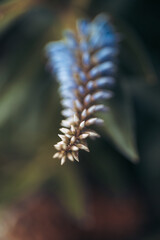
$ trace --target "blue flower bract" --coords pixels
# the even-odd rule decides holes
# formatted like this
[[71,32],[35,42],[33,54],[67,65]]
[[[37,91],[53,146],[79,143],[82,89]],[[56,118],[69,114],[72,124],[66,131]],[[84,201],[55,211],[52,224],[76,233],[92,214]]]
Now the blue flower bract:
[[66,30],[64,33],[64,39],[60,41],[50,43],[46,46],[46,50],[48,59],[48,63],[52,72],[56,77],[60,85],[60,93],[62,100],[61,102],[63,107],[62,115],[66,118],[60,123],[63,127],[59,130],[64,134],[59,134],[61,141],[54,145],[58,152],[54,156],[55,158],[59,158],[62,164],[68,159],[72,161],[76,160],[79,161],[78,155],[79,149],[89,151],[86,140],[89,137],[94,138],[99,136],[96,132],[90,129],[90,125],[95,124],[99,124],[104,121],[93,116],[98,111],[107,111],[108,109],[104,104],[104,100],[111,98],[113,94],[108,88],[114,83],[114,77],[116,70],[116,62],[118,51],[118,35],[109,21],[107,16],[104,14],[99,14],[93,21],[81,20],[77,20],[77,30],[74,32],[70,30]]

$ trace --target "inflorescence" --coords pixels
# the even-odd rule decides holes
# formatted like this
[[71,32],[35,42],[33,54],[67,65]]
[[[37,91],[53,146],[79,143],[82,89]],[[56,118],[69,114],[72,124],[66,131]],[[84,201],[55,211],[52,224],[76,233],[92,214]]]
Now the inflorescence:
[[65,36],[63,40],[49,43],[46,48],[47,56],[49,60],[49,64],[53,73],[56,74],[57,79],[60,84],[60,93],[62,100],[63,109],[62,114],[65,118],[61,123],[62,127],[60,130],[63,133],[58,135],[61,139],[61,141],[54,145],[57,151],[53,157],[61,159],[61,165],[65,163],[67,158],[71,161],[77,160],[79,162],[78,153],[80,149],[87,151],[89,151],[86,140],[88,137],[92,138],[99,137],[99,134],[89,128],[94,124],[100,124],[104,121],[94,116],[95,113],[99,111],[106,111],[109,109],[101,103],[102,101],[111,98],[113,94],[111,91],[106,89],[114,83],[114,77],[116,70],[116,62],[118,50],[118,35],[105,14],[100,14],[91,22],[84,20],[77,20],[77,27],[75,32],[68,30],[64,32]]

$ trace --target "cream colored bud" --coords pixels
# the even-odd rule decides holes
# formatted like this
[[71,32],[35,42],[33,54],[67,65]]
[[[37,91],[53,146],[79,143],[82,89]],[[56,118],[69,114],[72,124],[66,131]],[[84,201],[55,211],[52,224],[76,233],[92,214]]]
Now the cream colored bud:
[[70,161],[74,161],[74,159],[71,153],[69,153],[68,152],[67,157]]
[[64,157],[62,157],[61,161],[61,165],[63,165],[65,163],[66,159],[65,155]]
[[77,144],[77,146],[78,148],[86,151],[89,152],[88,146],[87,148],[85,145],[81,144]]

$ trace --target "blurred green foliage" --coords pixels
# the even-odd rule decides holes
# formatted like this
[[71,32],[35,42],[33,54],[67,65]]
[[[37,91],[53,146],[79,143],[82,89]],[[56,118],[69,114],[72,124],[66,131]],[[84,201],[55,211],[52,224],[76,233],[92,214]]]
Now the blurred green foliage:
[[[136,32],[136,27],[140,33],[134,14],[134,8],[139,5],[137,1],[117,0],[99,1],[67,1],[62,6],[63,1],[45,1],[15,0],[13,1],[1,1],[0,6],[0,150],[0,201],[1,207],[44,188],[54,193],[72,216],[79,220],[87,215],[87,207],[86,192],[95,187],[103,188],[115,196],[123,196],[134,194],[142,197],[147,205],[151,223],[150,228],[154,228],[154,222],[159,227],[160,217],[160,193],[159,189],[160,173],[160,90],[157,71],[160,61],[155,54],[155,50],[150,51],[154,45],[151,31],[150,44],[144,46],[141,39],[145,38],[145,32],[141,31],[140,37]],[[108,12],[112,15],[116,28],[122,34],[122,40],[120,46],[119,69],[114,99],[109,102],[110,112],[104,115],[105,122],[104,127],[98,130],[102,134],[102,138],[96,142],[89,142],[91,149],[91,153],[80,153],[80,163],[66,163],[65,167],[60,167],[58,161],[51,158],[54,152],[52,146],[57,140],[57,135],[61,117],[60,112],[61,108],[57,84],[46,68],[46,61],[44,47],[49,42],[60,38],[63,26],[71,26],[76,16],[86,15],[90,17],[101,11]],[[142,19],[140,23],[143,27],[144,23]],[[159,33],[154,30],[153,34]]]

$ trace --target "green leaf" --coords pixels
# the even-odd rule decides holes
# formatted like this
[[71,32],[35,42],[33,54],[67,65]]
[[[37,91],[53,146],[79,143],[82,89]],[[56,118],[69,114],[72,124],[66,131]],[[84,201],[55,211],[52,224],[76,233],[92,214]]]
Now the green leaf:
[[114,144],[117,149],[125,156],[130,160],[133,162],[137,162],[139,158],[138,155],[136,144],[135,128],[134,115],[131,94],[127,85],[125,81],[121,79],[120,85],[115,94],[115,96],[110,102],[110,110],[108,113],[104,114],[100,114],[100,118],[104,119],[104,127],[102,133],[103,137],[108,137]]
[[[32,155],[28,157],[20,156],[16,155],[16,159],[9,156],[5,156],[3,163],[1,159],[1,164],[0,173],[1,177],[0,186],[1,190],[0,199],[0,207],[2,207],[18,200],[36,192],[43,188],[44,186],[47,187],[47,182],[52,182],[52,186],[51,189],[55,195],[59,197],[59,199],[62,204],[72,217],[78,220],[83,220],[86,216],[86,210],[84,194],[84,185],[79,171],[73,163],[69,164],[69,161],[64,167],[60,166],[60,162],[52,158],[54,150],[52,146],[55,141],[56,140],[52,139],[43,146],[40,146],[38,152],[33,158]],[[56,191],[55,186],[57,186]]]
[[160,153],[160,110],[159,112],[160,106],[160,87],[158,83],[157,86],[151,87],[145,85],[141,82],[137,83],[132,84],[132,89],[134,93],[135,103],[135,110],[138,117],[137,120],[137,127],[139,148],[139,152],[141,159],[140,163],[137,170],[140,178],[143,185],[147,191],[147,195],[149,195],[152,203],[152,209],[155,215],[159,218],[160,210],[160,204],[159,206],[160,198],[159,190],[160,174],[160,163],[159,159]]
[[128,192],[133,190],[132,187],[133,179],[130,170],[133,166],[130,162],[125,160],[123,156],[107,142],[102,138],[100,138],[93,142],[90,142],[89,146],[90,150],[90,154],[82,152],[82,156],[80,156],[81,162],[81,164],[86,171],[89,171],[92,176],[96,179],[96,183],[98,183],[106,188],[116,196],[128,194]]
[[71,216],[78,220],[81,220],[86,217],[86,210],[84,194],[84,186],[83,182],[79,169],[76,168],[76,165],[72,165],[67,162],[66,165],[65,165],[61,167],[60,165],[60,172],[59,170],[57,174],[58,184],[58,193],[60,201],[63,205],[68,211]]
[[56,166],[56,162],[52,158],[52,142],[48,142],[46,145],[39,147],[39,150],[35,156],[26,157],[22,156],[18,156],[18,153],[15,160],[12,155],[12,158],[8,155],[3,163],[1,155],[1,164],[0,173],[1,177],[0,186],[1,190],[0,199],[0,204],[7,204],[13,201],[15,201],[34,192],[39,190],[48,179],[55,174]]

